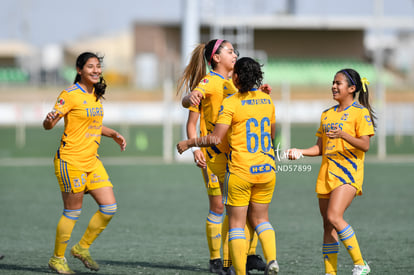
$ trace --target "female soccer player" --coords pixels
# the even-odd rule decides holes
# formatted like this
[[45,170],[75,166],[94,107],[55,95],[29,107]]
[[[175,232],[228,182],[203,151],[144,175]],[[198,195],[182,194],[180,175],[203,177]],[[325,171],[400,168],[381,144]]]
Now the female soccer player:
[[123,152],[126,147],[126,142],[123,136],[113,130],[102,125],[103,111],[101,100],[105,92],[106,85],[102,76],[101,63],[102,58],[90,52],[85,52],[78,56],[76,63],[77,74],[73,85],[61,92],[55,104],[53,111],[48,113],[43,122],[43,127],[47,130],[52,129],[60,119],[64,116],[65,126],[60,145],[54,159],[55,172],[61,191],[64,207],[63,213],[57,226],[54,254],[49,261],[49,268],[61,274],[75,274],[69,267],[65,258],[65,251],[73,229],[81,213],[84,194],[89,193],[94,199],[99,207],[98,211],[93,215],[85,232],[79,243],[72,247],[71,254],[82,261],[86,268],[97,271],[100,266],[91,258],[89,247],[105,228],[117,210],[117,206],[111,182],[105,169],[97,153],[102,135],[113,139],[120,147]]
[[[374,135],[375,117],[369,102],[368,85],[367,79],[363,78],[353,69],[343,69],[336,73],[332,86],[333,99],[337,101],[338,105],[333,106],[322,113],[320,126],[316,134],[318,138],[315,146],[305,149],[289,149],[288,153],[290,159],[297,159],[303,156],[317,156],[322,155],[322,161],[316,185],[316,192],[319,199],[319,206],[324,228],[323,243],[323,255],[325,266],[325,274],[337,275],[337,261],[339,246],[338,237],[347,249],[354,263],[353,275],[369,274],[370,268],[367,263],[363,260],[357,239],[353,229],[344,219],[344,212],[350,205],[355,196],[362,194],[363,174],[365,153],[369,149],[370,137]],[[359,104],[354,100],[359,91]]]
[[[189,108],[189,114],[187,124],[187,138],[197,138],[197,122],[200,116],[200,129],[202,136],[212,132],[217,119],[219,109],[223,99],[237,91],[232,82],[230,76],[238,56],[231,43],[225,40],[215,39],[205,44],[200,44],[193,50],[190,61],[183,74],[178,84],[178,94],[183,90],[192,92],[183,98],[182,103],[184,107]],[[227,140],[222,143],[210,148],[193,148],[194,160],[201,169],[209,200],[209,213],[206,220],[206,233],[210,255],[210,273],[224,274],[220,253],[221,242],[223,241],[223,248],[224,270],[230,266],[226,238],[228,231],[227,218],[222,224],[224,208],[220,186],[224,181],[228,154],[229,150]],[[265,266],[259,255],[255,255],[257,242],[257,237],[253,237],[251,248],[249,252],[249,269],[256,269],[263,270]],[[212,69],[206,74],[207,65]],[[265,90],[269,91],[271,87],[265,86]]]
[[276,259],[275,233],[268,219],[268,209],[273,193],[275,185],[275,170],[274,153],[272,141],[275,133],[275,112],[274,105],[269,95],[258,90],[262,83],[263,75],[259,64],[251,58],[242,58],[234,65],[233,81],[239,92],[224,99],[214,128],[211,134],[198,138],[194,137],[176,144],[180,154],[191,147],[197,146],[202,147],[214,147],[228,139],[230,150],[228,161],[228,171],[226,175],[223,190],[223,198],[229,218],[229,246],[234,269],[237,275],[245,275],[248,249],[248,242],[246,241],[245,226],[247,218],[259,237],[267,263],[265,274],[277,274],[279,268]]

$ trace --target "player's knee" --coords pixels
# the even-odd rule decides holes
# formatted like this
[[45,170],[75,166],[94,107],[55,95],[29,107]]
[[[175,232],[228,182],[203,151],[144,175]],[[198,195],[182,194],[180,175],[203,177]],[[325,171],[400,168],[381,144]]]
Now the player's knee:
[[210,205],[210,209],[209,209],[210,211],[221,215],[222,214],[224,213],[224,205]]
[[117,203],[113,203],[115,204],[103,205],[99,205],[99,211],[103,214],[112,216],[116,213],[117,209]]
[[325,226],[329,229],[330,226],[334,226],[332,227],[337,228],[339,224],[343,221],[343,217],[342,216],[332,212],[333,213],[328,213],[327,218],[327,224]]

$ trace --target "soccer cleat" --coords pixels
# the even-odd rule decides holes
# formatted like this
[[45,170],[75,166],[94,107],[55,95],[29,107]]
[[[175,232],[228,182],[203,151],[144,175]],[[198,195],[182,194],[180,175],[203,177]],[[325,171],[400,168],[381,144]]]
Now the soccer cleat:
[[72,247],[71,252],[71,253],[74,257],[79,259],[82,261],[86,268],[89,268],[90,270],[97,271],[99,270],[99,266],[92,258],[90,254],[89,249],[85,248],[83,248],[78,244]]
[[277,261],[275,260],[271,260],[273,261],[270,261],[268,265],[267,265],[265,270],[264,275],[277,275],[279,271],[279,267]]
[[230,266],[227,271],[226,275],[236,275],[236,274],[235,270],[233,266]]
[[65,258],[61,258],[53,256],[50,259],[48,264],[50,269],[55,271],[60,274],[75,274],[75,272],[70,269]]
[[[236,272],[234,267],[232,266],[230,266],[227,271],[228,272],[224,274],[228,275],[236,275]],[[247,271],[246,271],[246,275],[252,275]]]
[[353,273],[353,275],[365,275],[370,273],[370,268],[368,264],[364,261],[364,265],[354,265],[354,267],[352,271]]
[[223,266],[222,261],[219,257],[218,259],[214,259],[209,261],[209,269],[211,273],[220,274],[220,275],[224,275],[227,273],[223,270]]
[[249,271],[255,269],[259,271],[264,271],[266,268],[266,263],[265,263],[260,255],[248,255],[247,258],[246,266],[246,270]]

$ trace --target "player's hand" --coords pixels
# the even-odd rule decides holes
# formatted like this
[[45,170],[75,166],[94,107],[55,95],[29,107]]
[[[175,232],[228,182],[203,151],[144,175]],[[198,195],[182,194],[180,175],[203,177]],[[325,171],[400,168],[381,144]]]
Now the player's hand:
[[43,122],[43,127],[47,130],[49,130],[53,128],[60,119],[59,113],[55,110],[54,110],[50,112],[49,112],[46,116]]
[[127,143],[124,137],[120,134],[116,132],[116,134],[113,138],[116,143],[118,143],[121,149],[121,151],[125,151]]
[[326,136],[329,138],[334,139],[338,138],[342,138],[342,133],[343,133],[341,129],[338,127],[337,127],[330,129],[327,133],[326,131]]
[[259,89],[260,90],[265,93],[268,94],[270,94],[272,90],[272,87],[268,84],[264,84],[260,86]]
[[45,121],[50,122],[52,122],[58,115],[57,111],[53,111],[49,112],[46,116]]
[[205,169],[207,167],[205,157],[201,150],[199,149],[198,149],[193,152],[194,156],[194,160],[197,166]]
[[181,141],[177,144],[176,148],[177,146],[177,152],[178,150],[179,154],[181,154],[187,150],[189,149],[189,147],[187,143],[187,140],[183,140],[185,141]]
[[202,93],[196,90],[194,91],[192,91],[189,97],[190,102],[192,106],[198,106],[200,104],[201,100],[203,97]]
[[302,151],[300,149],[292,148],[293,149],[288,149],[286,152],[286,154],[289,160],[296,160],[302,157],[303,157]]

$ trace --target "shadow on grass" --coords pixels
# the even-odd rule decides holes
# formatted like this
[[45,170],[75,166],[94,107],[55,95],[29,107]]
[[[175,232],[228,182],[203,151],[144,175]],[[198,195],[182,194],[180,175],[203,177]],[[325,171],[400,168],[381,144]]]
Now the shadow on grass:
[[196,266],[180,265],[176,265],[169,263],[144,262],[136,261],[131,262],[115,261],[107,260],[105,261],[99,261],[99,263],[104,264],[118,266],[116,265],[123,266],[127,266],[131,268],[141,268],[139,267],[147,268],[151,268],[163,270],[179,270],[184,271],[205,272],[209,272],[209,270],[205,268],[195,267]]
[[[0,273],[3,274],[16,274],[18,273],[14,273],[18,271],[23,272],[25,271],[33,273],[42,273],[40,274],[48,273],[57,274],[46,266],[45,268],[41,267],[32,267],[19,265],[9,264],[2,264],[0,261]],[[84,275],[89,274],[89,275],[93,272],[92,271],[86,272],[79,272],[75,270],[73,271],[75,271],[77,275]],[[111,274],[105,273],[99,272],[99,275],[113,275]]]
[[[10,264],[2,264],[0,261],[0,270],[4,270],[15,271],[19,270],[22,271],[26,271],[37,272],[42,273],[49,272],[49,270],[48,268],[32,267],[18,265]],[[6,274],[5,272],[4,274]]]

